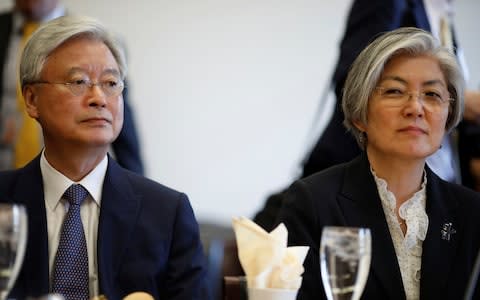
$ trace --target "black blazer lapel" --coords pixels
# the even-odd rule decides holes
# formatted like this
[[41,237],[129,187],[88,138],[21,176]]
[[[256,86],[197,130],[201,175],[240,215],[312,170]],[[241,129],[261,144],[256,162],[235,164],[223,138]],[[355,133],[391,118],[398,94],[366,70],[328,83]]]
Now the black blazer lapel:
[[400,272],[395,251],[380,199],[374,179],[370,172],[370,166],[364,152],[360,157],[356,159],[347,167],[344,184],[338,198],[339,204],[344,213],[345,220],[347,226],[365,227],[370,228],[372,237],[372,250],[370,274],[364,294],[368,300],[368,288],[370,280],[377,280],[381,284],[388,295],[388,299],[406,299]]
[[38,157],[28,164],[25,168],[20,171],[18,182],[13,191],[13,201],[25,204],[27,208],[28,220],[28,240],[24,260],[24,264],[28,269],[23,268],[20,275],[22,284],[25,291],[29,291],[27,296],[40,297],[38,296],[48,294],[49,286],[48,245],[47,226],[43,184],[38,155]]
[[101,294],[109,295],[109,298],[118,299],[122,298],[115,286],[115,278],[122,260],[122,256],[131,239],[131,235],[136,224],[140,208],[140,199],[133,191],[127,178],[128,176],[127,171],[123,169],[114,161],[109,157],[108,167],[104,182],[101,204],[101,208],[98,233],[98,246],[97,253],[100,290]]
[[[455,212],[458,204],[455,199],[455,195],[451,195],[441,182],[441,180],[429,170],[427,172],[427,202],[426,209],[429,219],[429,225],[427,235],[423,245],[422,259],[421,280],[421,288],[420,293],[421,299],[441,299],[443,294],[441,289],[447,286],[447,279],[457,247],[462,225],[455,217]],[[443,228],[444,224],[452,223],[451,229]],[[457,232],[453,234],[453,230]]]

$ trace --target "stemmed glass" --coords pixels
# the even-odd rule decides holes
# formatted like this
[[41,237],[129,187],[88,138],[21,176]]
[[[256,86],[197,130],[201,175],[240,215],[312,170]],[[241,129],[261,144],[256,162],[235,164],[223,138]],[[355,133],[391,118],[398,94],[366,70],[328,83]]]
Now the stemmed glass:
[[0,300],[5,300],[13,286],[22,264],[26,246],[27,238],[27,215],[25,207],[19,204],[0,204]]
[[320,264],[322,281],[328,300],[358,300],[361,296],[367,280],[370,266],[371,254],[371,236],[369,228],[343,227],[338,227],[328,226],[323,228],[320,247]]

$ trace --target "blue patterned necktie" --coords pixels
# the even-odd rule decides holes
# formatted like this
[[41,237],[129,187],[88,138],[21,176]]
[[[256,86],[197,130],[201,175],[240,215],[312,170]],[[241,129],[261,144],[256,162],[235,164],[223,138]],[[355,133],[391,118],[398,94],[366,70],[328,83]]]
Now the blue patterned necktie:
[[59,244],[54,263],[52,279],[52,292],[62,294],[66,300],[78,300],[89,299],[89,284],[88,261],[88,255],[85,236],[80,214],[80,206],[82,202],[88,195],[88,191],[80,184],[72,184],[66,191],[62,197],[69,201],[70,206],[62,227]]

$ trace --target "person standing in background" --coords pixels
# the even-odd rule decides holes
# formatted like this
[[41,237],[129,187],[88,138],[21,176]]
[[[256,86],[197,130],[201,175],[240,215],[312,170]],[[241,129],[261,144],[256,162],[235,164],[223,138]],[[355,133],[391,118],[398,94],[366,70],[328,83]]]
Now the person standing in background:
[[[31,119],[26,114],[21,95],[18,90],[17,73],[19,57],[24,44],[29,35],[41,24],[65,14],[66,10],[59,0],[15,0],[13,10],[0,14],[0,171],[20,167],[24,165],[40,152],[43,142],[39,126]],[[127,90],[124,89],[123,94],[125,105],[124,125],[117,140],[112,145],[112,153],[121,166],[140,174],[144,174],[144,167],[142,162],[140,145],[132,110],[129,104]]]

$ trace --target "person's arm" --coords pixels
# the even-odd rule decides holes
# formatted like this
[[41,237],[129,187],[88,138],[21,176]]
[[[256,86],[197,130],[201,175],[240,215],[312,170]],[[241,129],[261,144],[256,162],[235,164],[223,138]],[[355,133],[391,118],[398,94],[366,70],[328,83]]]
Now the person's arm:
[[284,197],[283,193],[286,191],[280,191],[269,196],[263,208],[255,214],[253,221],[264,229],[268,232],[272,231],[275,227],[275,222],[281,207],[283,203]]
[[166,277],[160,279],[159,286],[164,286],[166,290],[160,291],[161,299],[168,299],[172,300],[189,299],[195,300],[200,299],[209,299],[209,293],[206,280],[206,263],[199,235],[199,228],[186,194],[181,194],[176,212],[174,228],[173,229],[170,253],[168,260],[167,272]]

